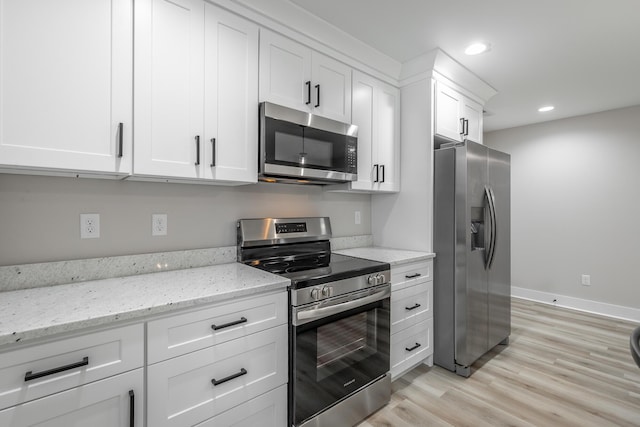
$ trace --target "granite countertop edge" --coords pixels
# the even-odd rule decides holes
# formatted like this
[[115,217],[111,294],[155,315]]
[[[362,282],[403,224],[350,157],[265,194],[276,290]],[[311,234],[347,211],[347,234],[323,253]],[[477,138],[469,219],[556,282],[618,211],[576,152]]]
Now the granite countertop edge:
[[237,263],[229,263],[205,267],[89,281],[62,285],[4,292],[0,301],[0,350],[6,351],[15,344],[64,333],[80,332],[84,329],[114,325],[126,321],[147,321],[152,316],[251,295],[286,289],[291,284],[288,279]]

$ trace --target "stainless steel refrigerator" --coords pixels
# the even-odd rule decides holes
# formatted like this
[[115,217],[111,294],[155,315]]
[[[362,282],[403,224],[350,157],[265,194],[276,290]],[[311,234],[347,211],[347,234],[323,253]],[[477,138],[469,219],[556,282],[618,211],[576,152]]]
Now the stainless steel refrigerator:
[[460,144],[444,144],[435,150],[434,185],[434,288],[434,363],[465,377],[471,375],[471,364],[499,343],[507,344],[511,328],[510,289],[511,285],[510,254],[510,156],[506,154],[472,142],[465,142]]

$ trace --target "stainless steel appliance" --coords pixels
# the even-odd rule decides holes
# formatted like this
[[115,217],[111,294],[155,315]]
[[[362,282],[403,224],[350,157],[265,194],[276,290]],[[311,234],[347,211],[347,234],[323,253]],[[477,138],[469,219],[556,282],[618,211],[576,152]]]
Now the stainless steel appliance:
[[354,425],[387,403],[390,398],[390,264],[331,253],[330,245],[331,229],[329,218],[289,218],[245,219],[238,221],[237,237],[238,245],[238,261],[291,279],[290,294],[289,403],[289,425],[309,427]]
[[434,250],[437,254],[434,263],[434,363],[468,378],[471,373],[470,367],[477,359],[499,343],[508,343],[511,313],[510,290],[510,156],[506,154],[472,142],[465,142],[461,144],[445,144],[435,151],[434,187]]
[[259,105],[259,132],[260,136],[259,179],[269,182],[306,183],[325,184],[357,180],[357,126],[332,120],[319,116],[265,102]]

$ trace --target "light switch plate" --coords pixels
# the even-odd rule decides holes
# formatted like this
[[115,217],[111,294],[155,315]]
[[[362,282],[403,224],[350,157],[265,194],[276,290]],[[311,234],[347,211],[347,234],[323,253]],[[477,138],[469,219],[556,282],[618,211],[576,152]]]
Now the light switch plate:
[[152,214],[152,236],[162,236],[167,235],[167,214]]

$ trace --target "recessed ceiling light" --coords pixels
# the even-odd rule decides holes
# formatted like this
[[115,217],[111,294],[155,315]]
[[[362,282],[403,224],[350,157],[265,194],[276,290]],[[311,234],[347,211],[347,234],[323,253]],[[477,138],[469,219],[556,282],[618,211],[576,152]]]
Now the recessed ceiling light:
[[477,42],[479,43],[474,43],[468,46],[465,50],[465,54],[470,55],[477,55],[485,52],[489,50],[490,45],[487,43],[481,42]]
[[544,106],[538,109],[539,112],[547,112],[552,110],[556,107],[550,105],[548,106]]

